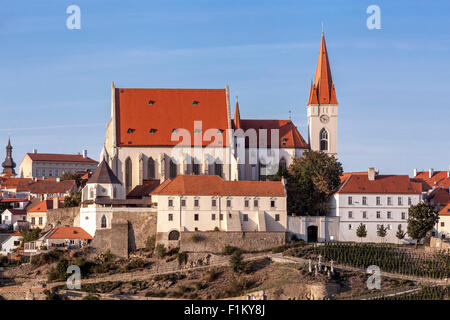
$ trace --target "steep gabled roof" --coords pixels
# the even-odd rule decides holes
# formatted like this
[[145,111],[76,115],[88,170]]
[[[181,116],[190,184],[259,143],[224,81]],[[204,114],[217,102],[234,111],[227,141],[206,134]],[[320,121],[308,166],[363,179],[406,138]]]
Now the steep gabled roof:
[[142,199],[142,198],[150,196],[151,192],[155,190],[160,184],[160,180],[144,180],[142,185],[138,185],[132,190],[128,193],[127,198],[128,199]]
[[283,183],[280,181],[231,181],[225,180],[216,175],[180,175],[172,180],[167,180],[152,192],[151,195],[207,195],[238,196],[278,196],[282,197],[286,196],[284,190]]
[[87,182],[89,184],[101,183],[102,184],[121,184],[121,183],[104,159],[92,175]]
[[226,89],[135,89],[115,88],[116,120],[116,137],[118,146],[172,146],[177,145],[182,141],[182,137],[172,140],[172,133],[177,133],[177,129],[187,130],[190,134],[191,141],[183,141],[183,145],[189,146],[194,145],[194,121],[202,121],[202,136],[209,129],[221,130],[222,141],[207,141],[205,137],[201,142],[201,146],[215,146],[222,147],[230,145],[225,134],[229,128],[228,113],[228,102]]
[[335,89],[332,77],[328,56],[325,40],[323,33],[322,32],[321,42],[318,59],[314,81],[311,87],[308,105],[317,104],[338,104],[336,97]]

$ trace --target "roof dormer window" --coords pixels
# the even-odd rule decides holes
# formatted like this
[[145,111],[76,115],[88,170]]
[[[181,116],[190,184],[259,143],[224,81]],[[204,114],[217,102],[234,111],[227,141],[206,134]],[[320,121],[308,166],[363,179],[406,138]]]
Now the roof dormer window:
[[199,103],[200,102],[196,100],[195,99],[192,103],[193,106],[197,106]]
[[151,128],[149,131],[150,134],[152,134],[156,133],[157,129]]
[[151,100],[149,100],[148,103],[148,105],[154,105],[155,103],[155,101]]
[[135,130],[136,129],[128,128],[127,133],[130,134],[134,132]]

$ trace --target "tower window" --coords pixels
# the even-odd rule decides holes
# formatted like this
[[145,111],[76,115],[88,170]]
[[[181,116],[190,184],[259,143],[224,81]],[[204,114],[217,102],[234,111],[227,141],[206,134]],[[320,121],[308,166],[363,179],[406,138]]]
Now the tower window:
[[152,105],[156,103],[154,102],[156,101],[150,100],[148,101],[148,105]]
[[199,104],[199,101],[194,100],[192,103],[193,106],[195,106]]
[[128,128],[127,133],[130,134],[134,132],[135,130],[136,129]]
[[320,150],[323,151],[328,151],[328,133],[326,129],[324,127],[320,132]]
[[177,131],[179,130],[175,128],[173,129],[172,130],[172,134],[179,132]]
[[157,129],[152,128],[152,129],[149,130],[149,133],[152,134],[156,133]]

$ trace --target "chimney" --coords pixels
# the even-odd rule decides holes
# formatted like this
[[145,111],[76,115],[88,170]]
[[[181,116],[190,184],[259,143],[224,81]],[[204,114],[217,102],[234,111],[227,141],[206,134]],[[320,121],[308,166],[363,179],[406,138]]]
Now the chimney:
[[433,174],[434,176],[434,172],[433,168],[430,168],[429,171],[429,178],[432,178]]
[[58,197],[54,197],[53,200],[53,209],[58,209],[59,207],[59,201]]
[[32,150],[33,154],[37,154],[37,149],[34,149]]
[[415,168],[413,172],[414,177],[417,176],[417,169]]
[[87,151],[85,148],[82,152],[83,158],[85,158],[86,160],[87,156]]
[[374,168],[372,167],[373,168],[368,168],[368,177],[369,181],[374,181],[375,179],[376,173]]

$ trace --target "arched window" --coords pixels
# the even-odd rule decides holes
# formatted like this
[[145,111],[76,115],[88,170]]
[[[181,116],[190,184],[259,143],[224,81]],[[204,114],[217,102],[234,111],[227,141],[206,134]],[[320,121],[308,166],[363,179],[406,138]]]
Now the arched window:
[[127,193],[131,191],[132,185],[132,162],[130,158],[127,158],[125,162],[125,183],[126,191]]
[[170,176],[171,179],[175,178],[177,175],[177,165],[172,158],[170,161],[170,166],[169,170]]
[[168,238],[168,240],[178,240],[179,238],[180,234],[177,230],[173,230],[169,233]]
[[217,163],[216,161],[215,166],[215,175],[217,175],[221,177],[222,177],[223,171],[223,165],[221,163]]
[[90,194],[89,198],[92,199],[94,199],[94,187],[91,187],[90,190]]
[[281,170],[286,170],[287,165],[286,162],[285,158],[281,158],[279,162],[279,166]]
[[320,150],[323,151],[328,151],[328,133],[326,129],[324,127],[320,132]]
[[107,220],[105,215],[103,215],[101,219],[101,228],[106,228],[107,226]]
[[148,160],[147,177],[149,179],[155,179],[155,162],[151,156]]

